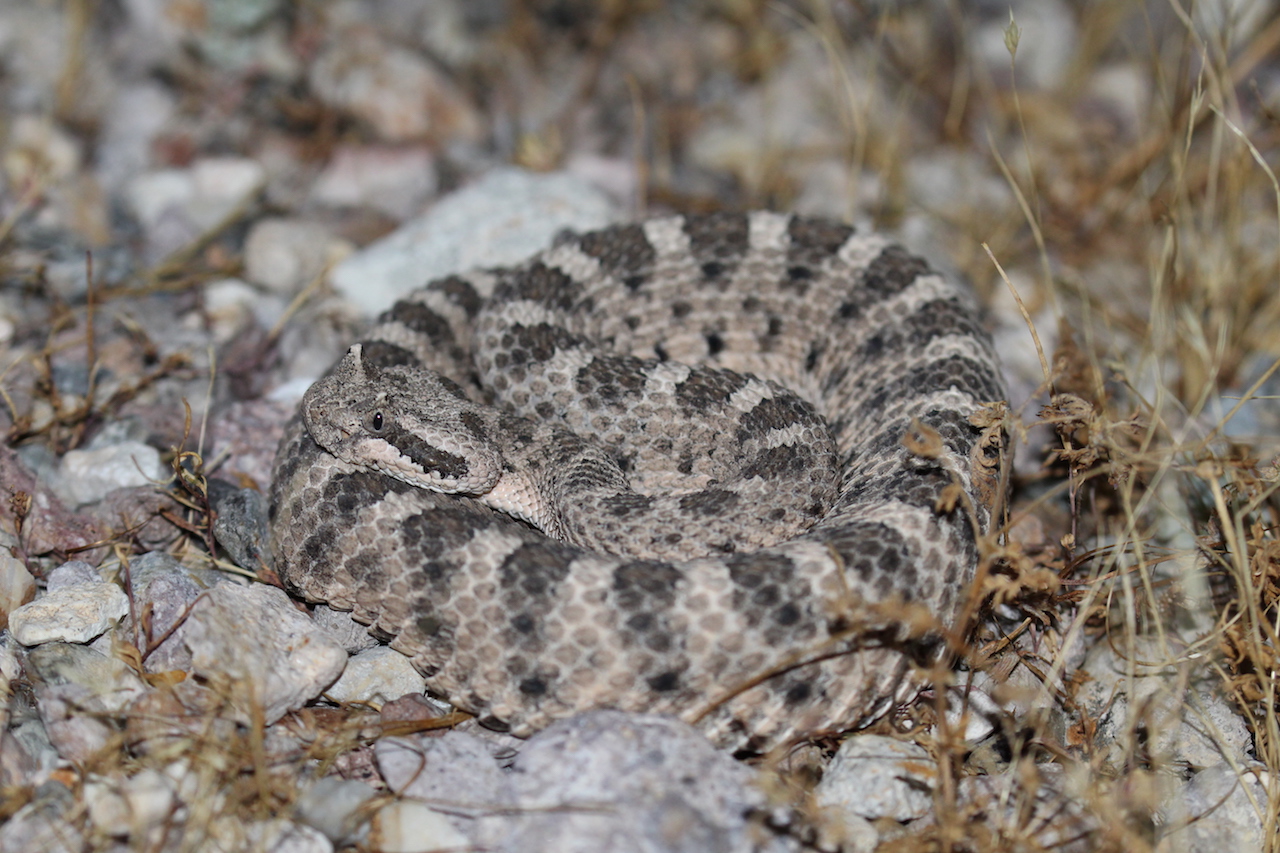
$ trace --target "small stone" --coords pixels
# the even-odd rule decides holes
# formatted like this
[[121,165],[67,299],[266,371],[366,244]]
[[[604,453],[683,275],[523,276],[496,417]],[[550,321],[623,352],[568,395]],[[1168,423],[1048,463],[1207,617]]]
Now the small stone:
[[113,192],[121,189],[131,177],[140,173],[150,166],[153,143],[171,120],[176,110],[175,96],[170,89],[156,82],[148,80],[123,86],[114,96],[108,109],[103,110],[102,117],[103,122],[95,149],[96,174],[104,186]]
[[184,617],[188,608],[204,590],[225,581],[225,577],[217,572],[186,566],[164,552],[149,552],[133,559],[129,567],[129,580],[137,612],[150,611],[149,634],[141,639],[147,647],[140,650],[145,653],[153,642],[168,634],[163,641],[144,658],[144,665],[148,672],[185,671],[191,668],[191,655],[185,644],[185,623],[178,624]]
[[1251,737],[1243,720],[1219,694],[1215,677],[1194,661],[1181,657],[1186,650],[1170,637],[1164,646],[1155,638],[1139,637],[1125,647],[1105,643],[1092,646],[1081,669],[1090,676],[1077,694],[1084,713],[1098,722],[1093,745],[1118,768],[1131,759],[1135,732],[1144,738],[1143,748],[1154,763],[1201,768],[1216,766],[1226,758],[1237,760],[1252,750]]
[[63,587],[13,611],[10,616],[10,631],[16,640],[27,647],[57,641],[72,643],[88,642],[119,622],[129,611],[128,598],[117,585],[100,581],[92,581]]
[[84,799],[92,822],[99,831],[114,837],[139,836],[159,825],[170,816],[174,801],[173,783],[159,771],[147,768],[140,771],[134,776],[121,779],[91,778],[84,785]]
[[282,316],[287,306],[285,300],[277,296],[263,293],[257,288],[238,278],[226,278],[208,283],[204,290],[204,307],[215,341],[226,343],[243,333],[253,321],[265,328],[271,328]]
[[932,792],[937,784],[937,766],[926,750],[916,745],[885,736],[865,734],[852,737],[843,742],[814,793],[815,803],[836,820],[846,812],[871,820],[887,818],[902,822],[918,819],[929,813],[933,803]]
[[1262,767],[1234,769],[1225,762],[1199,771],[1183,786],[1166,797],[1160,807],[1161,825],[1168,829],[1157,848],[1159,852],[1186,851],[1193,853],[1214,853],[1218,851],[1260,851],[1264,849],[1263,821],[1257,808],[1266,808],[1269,801],[1266,786],[1259,778],[1265,771]]
[[445,731],[435,736],[421,734],[408,737],[389,737],[380,739],[375,745],[375,754],[379,768],[390,789],[401,796],[429,801],[443,798],[458,803],[472,803],[477,810],[498,809],[512,805],[515,801],[511,778],[503,772],[486,744],[474,735],[456,731]]
[[388,804],[375,813],[370,823],[369,842],[370,847],[383,853],[420,853],[433,850],[467,849],[471,847],[470,841],[450,824],[447,816],[420,801],[412,800],[402,800]]
[[313,611],[312,619],[333,640],[341,645],[350,655],[378,646],[377,640],[369,633],[368,626],[357,622],[348,611],[335,610],[324,604],[317,604]]
[[341,33],[311,64],[308,76],[312,90],[320,99],[368,123],[382,139],[396,143],[431,136],[436,140],[473,139],[479,135],[480,125],[474,110],[448,80],[417,53],[382,41],[371,29],[353,27]]
[[250,280],[279,295],[291,297],[327,269],[351,253],[353,247],[347,241],[336,238],[323,226],[317,223],[278,218],[267,218],[255,223],[246,239],[244,253],[245,273]]
[[335,845],[353,844],[363,838],[367,831],[368,815],[361,811],[361,807],[377,793],[363,782],[346,780],[335,777],[326,777],[318,780],[295,801],[295,816],[298,821],[321,832]]
[[31,651],[26,660],[36,682],[37,709],[49,739],[63,759],[79,763],[88,762],[113,743],[119,730],[116,719],[129,704],[149,689],[125,663],[82,646],[50,642]]
[[311,200],[327,206],[370,208],[401,222],[417,212],[436,191],[437,181],[434,160],[428,147],[347,146],[336,149],[330,161],[311,189]]
[[500,824],[490,821],[481,822],[475,844],[507,853],[555,853],[617,849],[617,839],[628,839],[626,849],[700,851],[706,850],[743,851],[760,849],[753,839],[754,826],[747,815],[765,805],[754,770],[715,750],[696,729],[671,717],[597,710],[561,721],[531,737],[513,763],[510,775],[518,803],[501,836],[490,835]]
[[130,180],[125,190],[125,197],[146,234],[149,259],[157,260],[185,246],[198,237],[219,225],[233,213],[246,207],[265,186],[266,175],[262,166],[249,158],[202,158],[186,169],[164,169],[141,174]]
[[223,548],[236,564],[252,572],[270,565],[267,525],[267,500],[262,493],[253,489],[239,489],[220,479],[209,479],[209,494],[216,513],[214,532],[218,545]]
[[0,826],[0,851],[38,851],[42,853],[79,853],[87,847],[85,836],[68,814],[74,805],[70,792],[61,784],[54,782],[41,786],[34,800],[21,808]]
[[241,817],[229,815],[215,819],[210,827],[210,849],[234,851],[244,850],[261,851],[265,853],[332,853],[333,847],[326,837],[317,830],[280,819],[251,822],[244,821]]
[[167,473],[155,448],[137,441],[128,441],[94,450],[69,450],[63,457],[59,474],[60,493],[69,506],[80,506],[98,501],[115,489],[158,484],[166,479]]
[[76,686],[93,699],[92,709],[117,715],[149,689],[139,676],[123,661],[102,654],[87,647],[64,643],[49,643],[32,650],[27,654],[27,666],[41,686]]
[[369,316],[375,314],[424,281],[464,270],[518,262],[546,246],[564,229],[587,230],[609,224],[620,212],[606,195],[584,180],[565,173],[537,174],[517,168],[496,169],[471,185],[440,200],[427,213],[342,262],[333,271],[329,280],[350,303]]
[[327,638],[305,615],[299,612],[280,589],[259,585],[246,587],[224,584],[211,590],[195,604],[188,615],[186,643],[192,654],[192,670],[230,698],[237,720],[249,725],[261,714],[269,725],[317,696],[339,676],[348,657],[341,647]]
[[380,705],[407,694],[422,693],[425,689],[425,679],[413,666],[406,656],[386,646],[377,646],[361,652],[350,658],[338,681],[326,690],[326,695],[336,703],[361,702]]
[[385,724],[401,722],[420,722],[439,718],[448,714],[454,709],[448,704],[434,699],[422,693],[409,693],[382,705],[379,714],[381,721]]
[[46,592],[53,592],[65,587],[84,583],[101,582],[105,579],[92,564],[81,560],[70,560],[51,570],[46,578]]
[[21,560],[16,559],[0,547],[0,631],[7,627],[10,613],[19,607],[32,601],[36,593],[36,581]]

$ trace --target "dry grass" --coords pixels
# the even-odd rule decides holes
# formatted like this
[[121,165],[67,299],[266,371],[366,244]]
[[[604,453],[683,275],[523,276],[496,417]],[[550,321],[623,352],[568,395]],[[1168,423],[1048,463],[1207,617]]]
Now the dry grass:
[[[821,81],[838,133],[812,148],[782,146],[733,178],[727,199],[682,186],[684,149],[699,118],[661,95],[640,72],[627,79],[634,153],[653,206],[787,206],[800,195],[806,167],[835,159],[850,178],[848,210],[892,228],[919,211],[908,186],[913,157],[959,149],[1005,183],[1006,204],[930,211],[950,238],[954,262],[988,304],[1018,296],[1045,375],[1023,377],[1022,398],[1011,400],[1019,463],[1003,541],[989,543],[984,570],[986,603],[959,653],[963,670],[938,676],[962,682],[980,672],[996,685],[1028,690],[1033,714],[1000,719],[1001,738],[975,751],[936,705],[913,710],[914,729],[940,760],[935,819],[884,843],[883,850],[993,851],[1054,849],[1075,842],[1093,850],[1156,850],[1163,831],[1155,816],[1164,791],[1190,771],[1153,746],[1161,733],[1137,724],[1111,749],[1097,743],[1100,720],[1085,707],[1078,649],[1108,646],[1138,667],[1169,666],[1173,688],[1192,698],[1191,677],[1209,677],[1245,719],[1264,775],[1264,836],[1275,851],[1280,802],[1280,726],[1276,681],[1280,666],[1280,473],[1276,436],[1239,436],[1227,423],[1278,373],[1280,339],[1280,131],[1255,78],[1280,47],[1280,16],[1234,32],[1231,21],[1213,23],[1177,0],[1140,7],[1119,0],[1097,0],[1078,14],[1079,41],[1060,86],[1041,90],[1019,79],[1021,63],[1006,70],[974,60],[974,22],[960,3],[922,4],[878,16],[857,4],[709,2],[707,15],[722,24],[741,79],[767,80],[789,57],[778,26],[794,27],[827,61],[830,75]],[[228,732],[216,716],[185,721],[152,753],[129,750],[130,730],[97,770],[138,770],[184,760],[203,768],[195,801],[211,807],[191,825],[227,814],[266,816],[288,811],[306,762],[336,760],[384,733],[366,717],[320,709],[299,718],[306,754],[269,757],[262,729]],[[607,95],[612,49],[660,3],[614,3],[566,39],[592,69],[564,114],[523,136],[512,156],[531,164],[556,165],[580,111]],[[32,367],[35,383],[26,404],[9,399],[9,442],[41,440],[62,451],[127,397],[62,401],[50,380],[52,344]],[[1130,127],[1106,112],[1088,83],[1103,62],[1134,71],[1151,96]],[[523,2],[506,36],[511,50],[545,52],[546,3]],[[1001,796],[960,798],[962,781],[982,773],[1017,782]],[[133,394],[181,366],[166,362],[120,393]],[[0,816],[14,813],[32,792],[0,791]],[[1010,51],[1029,51],[1043,35],[1010,30]],[[157,707],[157,718],[133,720],[130,727],[173,726],[174,717]],[[90,364],[94,345],[91,306],[84,335]],[[1226,754],[1244,776],[1250,757]],[[1034,794],[1052,774],[1055,794]],[[810,785],[812,764],[792,777]]]

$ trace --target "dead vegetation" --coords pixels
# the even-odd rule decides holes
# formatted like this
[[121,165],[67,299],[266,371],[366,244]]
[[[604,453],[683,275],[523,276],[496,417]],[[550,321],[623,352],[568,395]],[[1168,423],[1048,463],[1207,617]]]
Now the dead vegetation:
[[[800,196],[805,164],[835,158],[852,178],[849,209],[886,227],[900,226],[919,203],[908,190],[912,156],[960,148],[1005,182],[1008,204],[932,211],[956,248],[951,260],[989,305],[1017,298],[1041,375],[1021,373],[1008,418],[1019,459],[1001,538],[986,543],[981,602],[955,651],[962,668],[938,672],[934,699],[885,724],[929,746],[939,763],[935,818],[884,843],[881,850],[993,851],[1050,849],[1155,850],[1169,829],[1159,811],[1167,779],[1185,779],[1194,768],[1172,762],[1153,726],[1174,724],[1156,714],[1128,728],[1112,749],[1099,743],[1100,716],[1080,697],[1091,677],[1080,668],[1086,651],[1104,645],[1135,667],[1168,668],[1175,690],[1187,690],[1188,673],[1209,677],[1247,723],[1253,754],[1223,754],[1243,777],[1264,766],[1263,838],[1276,850],[1280,757],[1280,463],[1275,402],[1244,432],[1235,426],[1280,384],[1280,185],[1274,171],[1280,146],[1275,95],[1259,88],[1262,72],[1275,73],[1280,18],[1271,16],[1244,30],[1175,0],[1151,3],[1142,13],[1113,0],[1078,5],[1075,53],[1057,88],[1028,87],[1015,72],[975,60],[973,22],[958,3],[876,14],[870,4],[708,2],[706,14],[722,23],[740,80],[765,81],[785,63],[789,45],[808,39],[830,62],[825,87],[841,136],[826,150],[778,146],[748,171],[728,172],[725,198],[682,184],[685,150],[701,119],[692,106],[639,75],[628,78],[634,154],[649,207],[788,206]],[[113,752],[64,780],[76,796],[95,772],[135,772],[181,759],[204,768],[194,802],[218,804],[194,822],[231,814],[277,815],[291,806],[299,766],[318,756],[327,765],[358,753],[387,729],[365,710],[315,708],[293,720],[306,752],[272,754],[261,727],[230,728],[215,714],[187,720],[177,703],[130,721]],[[108,389],[99,384],[100,309],[91,287],[87,306],[52,311],[45,345],[4,368],[5,449],[41,442],[57,455],[76,447],[128,400],[191,363],[157,354],[145,331],[117,315],[113,347],[134,346],[135,378]],[[512,157],[540,168],[559,165],[578,116],[617,84],[610,53],[663,5],[611,3],[570,15],[560,29],[552,3],[522,2],[506,36],[515,51],[581,51],[581,84],[562,114],[522,135]],[[115,546],[126,561],[135,527],[30,535],[32,490],[7,482],[4,515],[37,575],[51,560]],[[215,550],[201,456],[179,443],[171,452],[176,499],[188,511],[165,516],[184,533],[170,548]],[[1029,714],[997,716],[995,738],[975,748],[947,713],[947,700],[979,674]],[[1149,97],[1129,125],[1088,87],[1103,63],[1125,66]],[[69,398],[52,378],[69,346],[88,372],[87,393]],[[219,230],[178,259],[212,268],[227,262]],[[962,781],[981,775],[1017,781],[986,796],[959,795]],[[788,772],[798,804],[817,771],[793,757]],[[13,814],[33,792],[15,787],[0,791],[0,817]],[[136,670],[161,636],[118,651]],[[1030,48],[1015,16],[1006,33],[1010,54]],[[160,269],[165,281],[181,279],[177,262]],[[300,100],[289,107],[299,115],[320,114]],[[779,21],[801,34],[781,41]]]

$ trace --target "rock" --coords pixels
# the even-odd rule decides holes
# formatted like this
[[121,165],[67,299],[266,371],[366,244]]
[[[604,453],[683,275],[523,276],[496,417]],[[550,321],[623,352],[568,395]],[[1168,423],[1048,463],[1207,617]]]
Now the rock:
[[749,820],[749,812],[764,806],[763,792],[755,786],[756,772],[714,749],[692,726],[664,716],[598,710],[558,722],[531,738],[513,763],[511,776],[518,808],[504,837],[478,839],[479,846],[489,845],[505,853],[585,853],[603,850],[622,851],[768,851],[782,849],[781,840],[775,845],[763,843]]
[[228,815],[215,819],[209,829],[209,838],[207,846],[200,849],[236,851],[245,850],[266,853],[332,853],[334,847],[323,834],[316,830],[281,819],[261,821],[247,821],[237,816]]
[[377,646],[361,652],[351,657],[338,680],[324,692],[336,703],[365,702],[377,706],[407,694],[422,693],[425,689],[425,679],[412,665],[406,656],[386,646]]
[[62,588],[79,584],[103,582],[104,578],[91,564],[80,560],[70,560],[51,570],[46,578],[46,593],[54,592]]
[[98,636],[119,622],[129,611],[128,598],[117,585],[100,581],[91,581],[62,587],[13,611],[10,616],[10,631],[16,640],[26,646],[33,646],[54,641],[73,643],[84,643]]
[[36,593],[36,582],[22,561],[10,555],[7,550],[0,548],[0,631],[7,627],[10,613],[19,607],[32,601]]
[[348,657],[341,647],[327,638],[304,614],[298,612],[281,589],[259,585],[244,588],[225,583],[213,589],[197,602],[188,615],[186,643],[192,654],[191,670],[205,679],[215,689],[229,697],[237,720],[248,725],[261,715],[268,725],[317,696],[339,676]]
[[317,626],[321,627],[332,640],[340,644],[351,655],[378,646],[378,641],[368,632],[368,627],[356,621],[348,611],[339,611],[319,603],[313,610],[312,617]]
[[1148,758],[1156,766],[1178,765],[1199,768],[1215,766],[1225,759],[1238,760],[1252,750],[1251,738],[1243,720],[1218,693],[1217,677],[1190,659],[1175,660],[1181,648],[1172,638],[1164,649],[1156,638],[1138,637],[1128,649],[1105,643],[1092,646],[1081,669],[1091,676],[1076,695],[1085,714],[1096,720],[1095,748],[1116,768],[1124,767],[1131,760],[1137,735]]
[[475,139],[480,133],[480,122],[473,109],[449,81],[418,54],[383,41],[371,30],[363,27],[353,27],[341,32],[316,58],[309,68],[309,82],[315,95],[329,104],[366,122],[384,141],[399,142],[430,137],[436,140]]
[[245,273],[249,280],[280,296],[291,297],[328,268],[350,254],[353,248],[348,242],[335,237],[323,226],[317,223],[280,218],[267,218],[255,222],[246,239],[244,253]]
[[1269,807],[1268,791],[1260,778],[1266,770],[1259,766],[1238,771],[1223,763],[1202,770],[1193,776],[1181,790],[1176,790],[1161,803],[1159,824],[1167,829],[1155,849],[1161,853],[1184,851],[1191,853],[1214,853],[1218,851],[1261,851],[1266,849],[1262,818],[1258,811]]
[[510,807],[516,802],[511,778],[502,770],[484,741],[469,733],[447,730],[435,735],[421,734],[409,737],[384,737],[375,744],[375,754],[379,769],[391,790],[401,796],[428,801],[447,801],[459,812],[482,814]]
[[271,328],[279,321],[287,307],[286,301],[281,297],[264,293],[246,282],[236,278],[226,278],[211,282],[204,287],[204,308],[214,338],[217,343],[229,343],[255,322],[264,328]]
[[198,159],[190,168],[156,170],[136,176],[127,185],[124,195],[147,236],[147,257],[153,262],[185,246],[220,224],[232,214],[246,207],[264,187],[266,175],[261,165],[250,159],[229,157]]
[[830,819],[839,821],[842,814],[849,813],[870,820],[886,818],[901,822],[919,819],[930,812],[937,783],[937,765],[927,751],[915,744],[880,735],[863,734],[851,737],[843,742],[814,792],[814,801]]
[[361,812],[361,807],[377,794],[370,786],[361,782],[345,780],[334,777],[326,777],[316,781],[312,786],[304,791],[295,803],[294,817],[300,822],[321,832],[335,845],[352,844],[362,840],[367,833],[368,814]]
[[174,804],[173,782],[155,769],[145,768],[132,777],[119,778],[91,777],[84,784],[83,795],[90,819],[96,828],[107,835],[117,837],[132,836],[140,840],[150,831],[160,826],[170,817]]
[[69,506],[78,506],[99,501],[114,489],[152,485],[162,482],[167,478],[167,472],[161,461],[159,452],[155,448],[137,441],[128,441],[94,450],[71,450],[63,456],[58,478],[59,492]]
[[445,815],[424,803],[413,800],[401,800],[387,804],[374,814],[369,827],[369,847],[384,853],[419,853],[432,850],[464,850],[470,847],[468,839],[452,826]]
[[35,798],[0,825],[0,851],[38,851],[42,853],[81,853],[88,844],[76,821],[69,819],[74,803],[71,793],[61,783],[51,782],[43,785],[37,790]]
[[[225,581],[219,573],[185,566],[164,552],[151,552],[135,558],[130,565],[129,580],[137,612],[150,611],[149,633],[142,640],[145,667],[149,672],[184,671],[191,669],[191,655],[185,644],[186,631],[185,624],[177,626],[178,620],[185,617],[187,609],[205,589]],[[171,633],[153,650],[146,654],[152,644],[171,629]]]
[[50,741],[64,759],[79,763],[87,762],[109,745],[120,729],[116,722],[128,705],[148,691],[147,685],[122,661],[108,657],[86,647],[60,643],[49,643],[32,650],[27,657],[27,664],[36,682],[37,708]]
[[72,686],[80,688],[85,696],[92,698],[92,709],[115,715],[149,689],[139,676],[123,661],[109,657],[86,647],[64,643],[48,643],[32,650],[27,655],[27,667],[37,682],[37,687]]
[[174,94],[168,88],[148,79],[125,86],[116,93],[109,108],[103,111],[103,122],[95,151],[96,173],[105,188],[113,192],[122,189],[130,178],[144,171],[152,162],[152,147],[156,139],[171,121],[176,110]]
[[518,262],[549,245],[556,234],[565,229],[586,230],[603,226],[620,215],[608,197],[583,180],[561,173],[537,174],[514,168],[496,169],[469,186],[440,200],[425,214],[342,262],[331,273],[331,282],[345,298],[365,314],[372,315],[390,306],[396,299],[431,279],[467,269]]
[[400,222],[419,211],[436,190],[437,182],[434,160],[428,147],[344,146],[336,149],[328,164],[311,188],[311,201],[334,207],[366,207],[385,214]]
[[214,525],[214,532],[217,542],[237,565],[254,573],[271,565],[267,527],[267,500],[262,493],[253,489],[238,489],[225,481],[211,478],[208,482],[210,499],[217,515]]

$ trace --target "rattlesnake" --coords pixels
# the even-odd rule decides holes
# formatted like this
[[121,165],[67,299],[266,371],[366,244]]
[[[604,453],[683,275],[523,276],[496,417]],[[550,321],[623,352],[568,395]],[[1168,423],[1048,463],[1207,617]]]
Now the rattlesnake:
[[[670,712],[700,724],[717,744],[752,749],[866,723],[913,689],[913,663],[936,657],[940,632],[952,624],[964,601],[997,500],[1002,433],[986,404],[1005,397],[993,347],[962,291],[884,237],[820,219],[760,212],[655,219],[562,238],[524,265],[437,279],[395,305],[361,343],[308,392],[280,447],[272,491],[271,526],[278,573],[292,592],[346,610],[412,659],[433,690],[487,723],[523,736],[576,711],[599,707]],[[395,479],[426,465],[442,494]],[[426,390],[431,402],[405,401]]]

